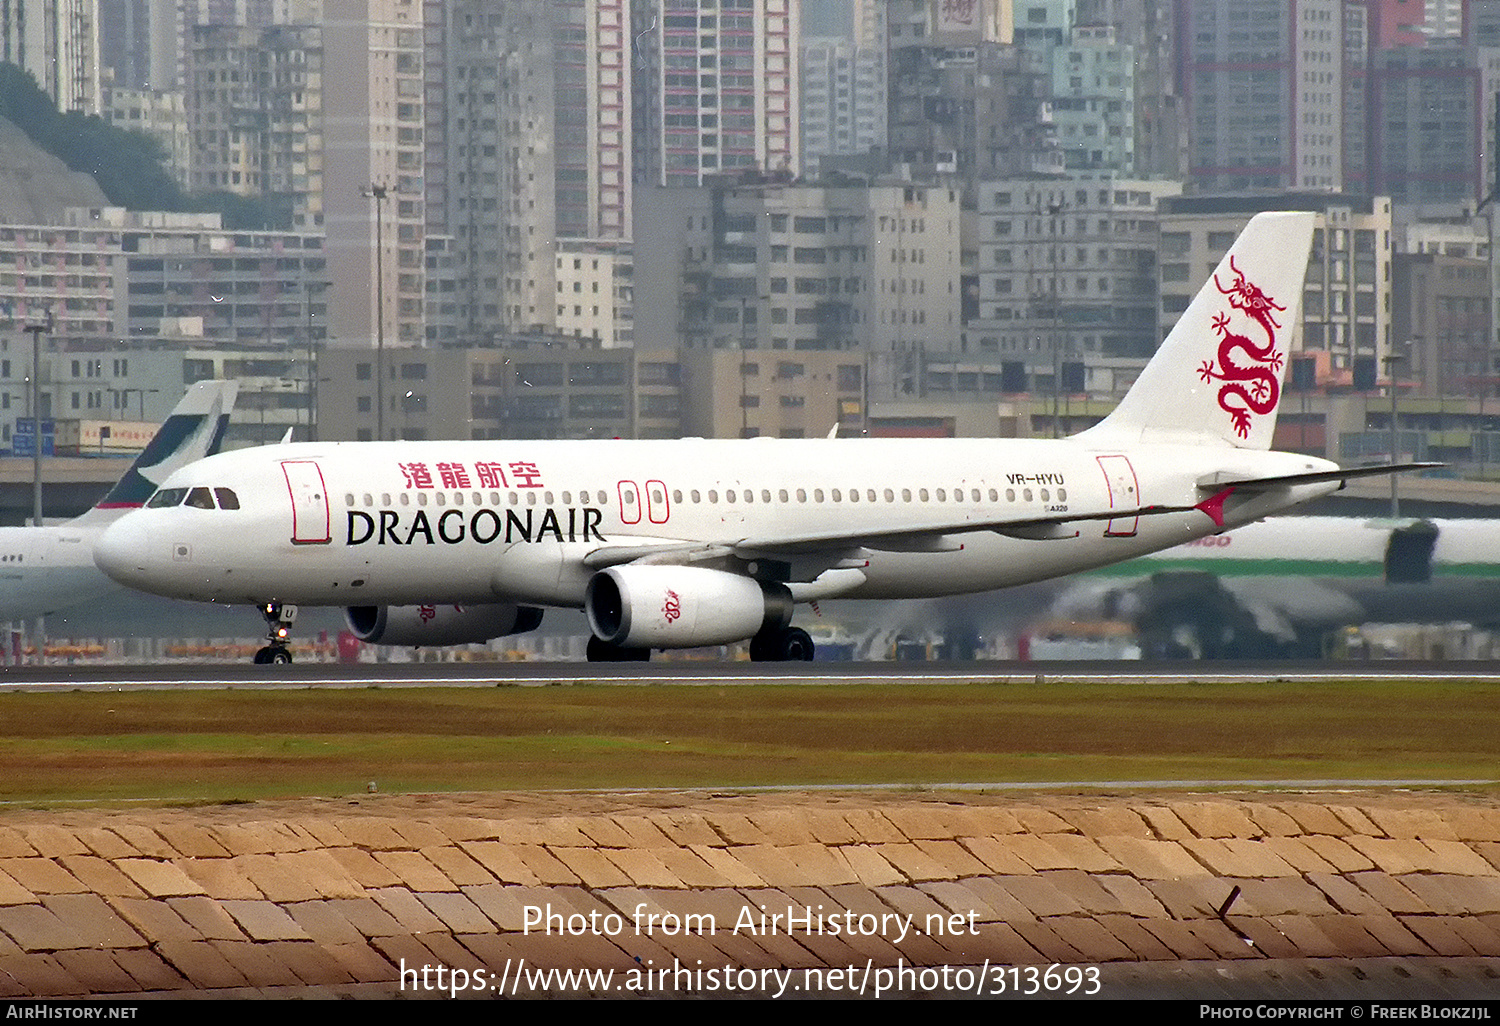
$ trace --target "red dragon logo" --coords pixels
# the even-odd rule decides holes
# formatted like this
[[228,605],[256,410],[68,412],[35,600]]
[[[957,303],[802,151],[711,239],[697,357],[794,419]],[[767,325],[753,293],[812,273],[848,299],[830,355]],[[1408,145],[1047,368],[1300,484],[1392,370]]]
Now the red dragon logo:
[[[1241,311],[1265,329],[1267,340],[1263,347],[1258,346],[1247,336],[1230,332],[1228,312],[1220,312],[1212,319],[1212,326],[1220,337],[1216,361],[1205,360],[1198,372],[1204,382],[1216,379],[1227,382],[1218,392],[1219,406],[1230,414],[1235,431],[1242,439],[1249,436],[1251,425],[1251,413],[1263,415],[1275,410],[1279,397],[1279,375],[1284,357],[1276,348],[1275,332],[1279,327],[1273,313],[1285,310],[1246,278],[1230,256],[1230,267],[1236,276],[1233,284],[1226,289],[1214,275],[1214,284],[1228,299],[1230,307]],[[1241,366],[1233,360],[1234,349],[1240,349],[1259,366]]]
[[679,597],[674,591],[668,590],[664,602],[663,609],[663,613],[668,623],[671,623],[681,616],[680,601]]

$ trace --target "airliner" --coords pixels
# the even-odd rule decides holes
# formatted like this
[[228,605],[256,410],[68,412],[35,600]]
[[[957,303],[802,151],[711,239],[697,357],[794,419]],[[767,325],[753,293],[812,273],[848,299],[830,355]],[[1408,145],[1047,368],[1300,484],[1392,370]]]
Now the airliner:
[[1322,516],[1289,516],[1273,518],[1078,577],[1053,601],[1052,615],[1073,620],[1127,619],[1148,651],[1183,650],[1201,657],[1261,658],[1279,656],[1320,657],[1329,631],[1367,623],[1466,623],[1494,627],[1500,614],[1500,519],[1401,520]]
[[264,447],[213,456],[173,474],[145,506],[110,527],[94,551],[99,566],[123,585],[176,598],[258,605],[270,628],[257,662],[289,662],[285,639],[298,605],[343,605],[351,630],[369,642],[415,646],[478,642],[535,628],[545,607],[582,607],[588,619],[590,661],[646,659],[653,650],[748,642],[753,660],[811,659],[812,639],[791,621],[797,605],[835,598],[886,599],[980,592],[1108,565],[1251,522],[1336,490],[1349,477],[1393,472],[1393,467],[1340,468],[1326,459],[1268,451],[1313,231],[1310,212],[1276,212],[1254,216],[1117,408],[1094,428],[1060,440],[825,438],[821,439],[319,442]]
[[145,502],[170,475],[196,461],[219,451],[238,390],[236,382],[206,381],[192,385],[129,469],[94,508],[63,524],[46,526],[0,527],[0,622],[49,615],[121,589],[96,566],[92,549],[108,525]]

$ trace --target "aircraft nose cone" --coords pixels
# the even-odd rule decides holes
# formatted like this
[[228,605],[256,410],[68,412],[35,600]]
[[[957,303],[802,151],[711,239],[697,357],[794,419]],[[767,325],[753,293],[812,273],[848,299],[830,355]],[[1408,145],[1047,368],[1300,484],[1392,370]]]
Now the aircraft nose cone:
[[94,548],[94,560],[99,569],[119,583],[129,586],[137,585],[147,576],[150,555],[146,530],[136,517],[127,515],[106,529],[96,541]]

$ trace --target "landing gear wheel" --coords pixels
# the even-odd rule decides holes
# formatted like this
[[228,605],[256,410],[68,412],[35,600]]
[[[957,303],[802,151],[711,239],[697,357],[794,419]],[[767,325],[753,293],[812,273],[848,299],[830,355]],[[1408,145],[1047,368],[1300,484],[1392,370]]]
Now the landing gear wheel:
[[267,625],[267,638],[270,643],[257,650],[253,658],[254,664],[289,664],[293,661],[291,653],[286,643],[290,635],[290,629],[298,614],[298,606],[276,602],[268,602],[259,607]]
[[620,646],[603,640],[595,636],[590,636],[586,648],[586,657],[589,662],[613,662],[650,661],[650,648],[635,648]]
[[787,627],[768,634],[758,634],[750,640],[749,649],[752,661],[810,661],[814,658],[815,646],[807,631],[794,627]]

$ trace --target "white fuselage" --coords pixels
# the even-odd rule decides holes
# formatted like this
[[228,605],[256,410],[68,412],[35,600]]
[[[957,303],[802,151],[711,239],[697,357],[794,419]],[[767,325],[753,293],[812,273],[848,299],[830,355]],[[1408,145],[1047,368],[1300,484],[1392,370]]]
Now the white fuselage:
[[121,590],[121,586],[96,567],[92,547],[102,532],[103,526],[58,526],[0,528],[0,622],[48,615]]
[[[220,454],[175,472],[164,488],[228,487],[237,493],[240,509],[175,506],[140,510],[111,527],[99,546],[100,565],[124,584],[169,596],[230,603],[286,602],[313,605],[510,602],[579,606],[599,556],[618,547],[674,546],[673,562],[684,562],[682,542],[724,545],[785,563],[789,581],[812,580],[828,569],[857,568],[862,572],[840,596],[863,598],[936,596],[989,590],[1106,565],[1218,532],[1210,515],[1190,508],[1212,494],[1202,482],[1327,470],[1333,463],[1298,455],[1198,445],[1101,449],[1076,440],[687,440],[666,441],[487,441],[293,444]],[[1231,497],[1224,506],[1224,528],[1231,528],[1338,488],[1337,482],[1319,482]],[[1082,513],[1103,515],[1018,537],[965,526]],[[1109,512],[1152,506],[1183,507],[1182,512],[1108,519]]]

